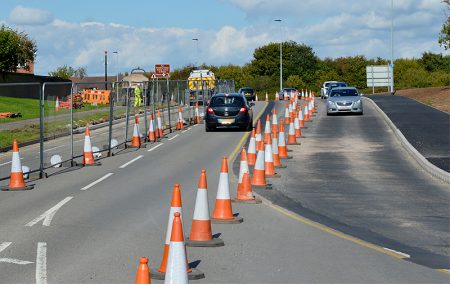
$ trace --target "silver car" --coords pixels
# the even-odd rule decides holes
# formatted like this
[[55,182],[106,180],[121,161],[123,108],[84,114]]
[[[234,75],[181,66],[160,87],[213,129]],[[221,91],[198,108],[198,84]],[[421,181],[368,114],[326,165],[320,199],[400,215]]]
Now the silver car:
[[363,113],[363,104],[360,96],[357,89],[353,87],[338,87],[332,89],[326,101],[327,115],[338,113],[354,113],[362,115]]

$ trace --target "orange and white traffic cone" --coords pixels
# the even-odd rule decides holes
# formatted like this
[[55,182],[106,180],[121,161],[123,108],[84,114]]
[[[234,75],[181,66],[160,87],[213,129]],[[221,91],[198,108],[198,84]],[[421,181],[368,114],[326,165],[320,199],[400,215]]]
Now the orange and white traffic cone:
[[275,167],[278,168],[284,168],[286,167],[282,165],[280,160],[278,142],[278,133],[274,134],[274,139],[272,140],[272,144],[273,162]]
[[83,164],[84,166],[99,165],[99,163],[96,163],[93,155],[91,141],[90,135],[90,131],[88,126],[86,126],[85,131],[84,149],[82,165]]
[[285,135],[284,128],[284,124],[281,124],[278,138],[278,149],[280,158],[289,158],[289,156],[287,154],[287,149]]
[[165,277],[165,283],[175,284],[185,284],[189,283],[187,270],[188,266],[186,262],[187,257],[185,244],[184,239],[182,222],[179,211],[174,213],[172,228],[171,227],[170,247],[167,264],[167,271]]
[[198,102],[196,102],[195,106],[195,110],[194,123],[196,124],[200,124],[201,122],[201,118],[199,113]]
[[131,141],[131,147],[135,147],[137,148],[141,147],[141,138],[139,132],[139,119],[137,114],[135,117],[135,122],[133,131],[133,135]]
[[229,188],[228,165],[228,161],[226,156],[222,160],[221,168],[215,206],[213,213],[212,218],[213,223],[228,224],[238,224],[243,222],[243,217],[234,216],[232,208]]
[[277,91],[275,95],[275,100],[278,101],[279,101],[279,94]]
[[258,204],[263,202],[259,199],[255,198],[254,194],[253,194],[250,176],[249,172],[245,172],[243,175],[242,180],[242,184],[240,188],[238,189],[236,198],[232,201],[234,202],[239,203],[254,204]]
[[160,137],[160,139],[164,137],[163,131],[162,124],[161,114],[159,110],[157,112],[157,127],[156,131],[158,136],[159,139]]
[[256,141],[256,150],[262,149],[263,151],[262,145],[263,141],[262,141],[261,124],[261,120],[258,120],[257,125],[255,137]]
[[302,136],[301,130],[300,127],[299,120],[297,115],[295,115],[294,119],[294,123],[295,137],[297,138],[301,138]]
[[303,112],[301,107],[299,107],[298,114],[299,120],[299,124],[300,128],[306,128],[304,123],[304,119]]
[[296,139],[295,132],[294,123],[292,118],[291,117],[289,126],[288,137],[287,144],[290,145],[296,145],[298,144]]
[[191,229],[190,237],[186,241],[186,246],[199,247],[213,247],[224,246],[223,240],[219,238],[213,238],[212,233],[211,226],[211,222],[209,214],[208,198],[207,189],[207,183],[206,170],[202,170],[199,181],[194,212]]
[[273,110],[272,119],[272,132],[273,134],[278,133],[279,129],[278,128],[278,122],[277,115],[275,107]]
[[269,134],[267,141],[267,143],[265,143],[265,163],[264,167],[265,171],[265,175],[268,177],[274,177],[276,174],[274,168],[273,154],[272,147],[272,140],[270,135]]
[[248,161],[248,165],[252,166],[255,165],[256,161],[256,144],[255,131],[256,130],[252,129],[250,141],[249,142],[247,159]]
[[178,109],[178,118],[176,128],[178,130],[182,130],[183,128],[183,118],[182,113],[182,109],[181,105]]
[[[151,278],[153,279],[164,280],[168,267],[168,260],[170,252],[171,236],[172,229],[174,220],[174,214],[178,213],[181,221],[182,217],[182,204],[180,186],[179,184],[175,184],[173,188],[171,204],[165,241],[163,256],[159,269],[151,269]],[[188,274],[189,272],[189,278],[191,280],[204,278],[204,273],[198,270],[189,268],[186,264]],[[185,263],[188,264],[187,259],[185,256]]]
[[136,279],[135,284],[150,284],[151,282],[150,273],[149,269],[148,264],[149,259],[145,257],[141,257],[140,259],[140,263],[138,267],[136,275]]
[[304,116],[304,121],[306,122],[310,121],[308,110],[306,104],[303,109],[304,111],[303,110]]
[[60,107],[59,97],[57,95],[55,103],[55,111],[59,111]]
[[33,189],[34,185],[26,185],[25,181],[24,180],[24,176],[20,159],[19,149],[18,144],[16,140],[13,140],[13,144],[12,161],[11,169],[10,178],[8,186],[0,186],[0,189],[4,191],[15,190],[28,190]]
[[293,103],[291,102],[288,107],[289,113],[289,118],[293,118]]
[[264,143],[268,144],[268,140],[271,136],[271,127],[270,116],[268,113],[266,119],[265,123],[264,138]]
[[262,187],[266,187],[267,185],[265,174],[265,151],[259,150],[257,154],[257,158],[255,166],[253,171],[253,175],[251,181],[252,186]]
[[311,121],[311,117],[313,116],[313,107],[312,102],[311,100],[308,104],[308,114],[310,118]]
[[269,101],[268,97],[268,93],[266,91],[265,97],[265,101],[268,102]]
[[241,155],[238,180],[237,188],[237,192],[239,192],[241,187],[242,187],[242,178],[244,173],[249,173],[249,167],[248,163],[247,154],[245,148],[243,147],[241,151]]
[[147,137],[149,142],[155,142],[157,138],[155,128],[154,122],[154,118],[153,114],[150,114],[150,121],[148,135]]
[[289,108],[289,104],[286,104],[285,113],[284,117],[285,125],[288,125],[289,123],[290,117]]

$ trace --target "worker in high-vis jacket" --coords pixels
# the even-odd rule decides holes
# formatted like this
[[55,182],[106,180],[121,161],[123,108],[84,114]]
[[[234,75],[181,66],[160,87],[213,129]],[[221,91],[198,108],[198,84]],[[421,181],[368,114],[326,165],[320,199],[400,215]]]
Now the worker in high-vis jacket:
[[141,93],[142,93],[138,85],[134,90],[135,101],[134,102],[134,107],[138,107],[141,106],[142,102],[142,98]]

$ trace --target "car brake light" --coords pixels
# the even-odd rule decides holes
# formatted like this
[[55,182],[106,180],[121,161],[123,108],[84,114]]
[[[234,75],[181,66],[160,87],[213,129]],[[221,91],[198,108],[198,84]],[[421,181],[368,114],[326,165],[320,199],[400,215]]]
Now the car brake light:
[[247,110],[247,108],[246,107],[242,107],[240,110],[240,112],[246,112]]
[[209,108],[208,106],[207,111],[209,114],[214,114],[214,110],[210,107]]

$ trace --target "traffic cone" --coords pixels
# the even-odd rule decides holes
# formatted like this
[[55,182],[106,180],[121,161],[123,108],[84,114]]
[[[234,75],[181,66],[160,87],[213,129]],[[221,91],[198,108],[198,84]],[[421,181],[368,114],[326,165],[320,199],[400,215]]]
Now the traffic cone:
[[271,136],[271,127],[270,116],[271,115],[267,114],[265,123],[264,138],[264,143],[268,144],[268,140]]
[[251,136],[249,143],[248,150],[248,155],[247,157],[248,165],[252,166],[255,165],[256,159],[256,142],[255,133],[255,129],[252,129]]
[[261,120],[258,120],[257,125],[255,138],[256,140],[256,150],[262,149],[263,150],[262,142],[261,125]]
[[174,214],[172,227],[171,232],[170,245],[170,249],[168,257],[167,267],[167,271],[165,277],[165,283],[174,284],[188,284],[188,274],[187,272],[188,266],[186,262],[187,257],[186,253],[186,249],[184,239],[182,223],[179,212],[175,212]]
[[158,138],[162,138],[164,137],[162,125],[161,114],[159,110],[157,112],[157,130],[156,128],[157,132]]
[[235,199],[233,199],[233,202],[237,203],[256,204],[262,203],[263,202],[259,199],[255,198],[254,194],[253,194],[250,176],[249,172],[245,172],[243,175],[242,180],[242,184],[240,188],[238,188],[237,194]]
[[284,128],[284,124],[280,124],[280,129],[278,139],[278,149],[280,158],[289,158],[289,156],[287,154],[287,148],[286,144]]
[[311,117],[313,116],[313,109],[312,102],[311,100],[308,104],[308,114],[310,118],[311,121]]
[[276,175],[274,168],[273,156],[272,147],[272,140],[270,135],[269,134],[267,141],[267,143],[265,143],[265,163],[264,167],[265,171],[265,175],[268,177],[272,177]]
[[213,212],[212,219],[213,223],[228,224],[238,224],[243,222],[243,217],[234,216],[233,214],[230,195],[229,190],[228,163],[227,157],[224,157],[222,160],[221,168],[217,193],[215,207]]
[[148,268],[148,263],[149,259],[145,257],[141,257],[140,259],[140,263],[138,267],[136,275],[136,279],[135,283],[138,284],[149,284],[151,283],[149,267]]
[[301,138],[302,137],[299,121],[297,115],[295,115],[294,122],[295,137],[297,138]]
[[274,138],[272,141],[272,147],[273,159],[274,167],[279,168],[285,168],[285,166],[282,166],[281,163],[279,154],[278,139],[278,133],[276,133],[274,134]]
[[[171,236],[172,228],[174,220],[174,214],[178,213],[182,220],[182,204],[180,186],[179,184],[175,184],[173,188],[171,204],[169,215],[168,224],[166,232],[166,236],[165,240],[163,256],[159,269],[151,269],[151,278],[153,279],[164,280],[168,267],[168,261],[170,252]],[[186,266],[189,275],[189,279],[192,280],[204,278],[204,273],[196,269],[192,269]],[[185,258],[186,265],[188,262],[186,256]]]
[[294,123],[292,117],[290,120],[288,135],[288,139],[287,144],[290,145],[296,145],[298,144],[296,139],[295,132]]
[[83,158],[82,164],[85,166],[97,165],[100,163],[96,163],[93,155],[91,142],[90,135],[90,131],[88,126],[86,126],[85,131],[84,149]]
[[279,94],[277,91],[275,95],[275,100],[278,101],[279,101]]
[[186,241],[186,246],[199,247],[213,247],[224,246],[223,240],[219,238],[213,238],[211,230],[211,223],[209,213],[208,200],[207,187],[207,183],[206,170],[202,170],[199,181],[194,212],[191,229],[190,237]]
[[181,105],[178,109],[178,119],[176,127],[177,130],[182,130],[183,128],[183,118],[182,113],[182,109]]
[[265,152],[261,150],[259,150],[257,156],[257,158],[255,166],[253,171],[253,175],[251,181],[252,186],[265,187],[267,186],[265,175]]
[[310,120],[309,116],[308,111],[306,104],[303,109],[304,111],[304,121],[306,122],[310,121]]
[[195,106],[195,110],[194,123],[196,124],[200,124],[201,122],[201,118],[199,114],[198,102],[196,102]]
[[59,98],[57,95],[55,103],[55,110],[58,111],[59,111],[60,105]]
[[299,122],[300,128],[306,128],[304,124],[304,119],[302,109],[300,106],[298,112]]
[[255,100],[256,101],[260,100],[258,99],[258,95],[256,93]]
[[272,132],[273,134],[278,133],[279,129],[278,128],[278,122],[277,115],[275,107],[273,110],[272,119]]
[[34,186],[32,185],[26,185],[24,178],[22,167],[20,159],[19,149],[17,141],[14,138],[13,143],[12,162],[11,169],[10,178],[8,186],[0,186],[0,189],[4,191],[15,190],[30,190],[34,188]]
[[304,90],[302,89],[301,95],[301,99],[304,100],[305,98]]
[[150,122],[148,134],[148,141],[153,142],[155,142],[157,138],[154,124],[154,118],[153,114],[150,114]]
[[293,118],[293,109],[292,111],[293,106],[292,102],[291,102],[288,107],[289,113],[289,118]]
[[286,104],[284,119],[286,125],[290,124],[289,123],[290,116],[289,111],[289,104]]
[[135,123],[133,131],[133,134],[131,142],[131,147],[135,147],[137,148],[141,147],[141,139],[139,133],[139,124],[138,115],[135,115]]

